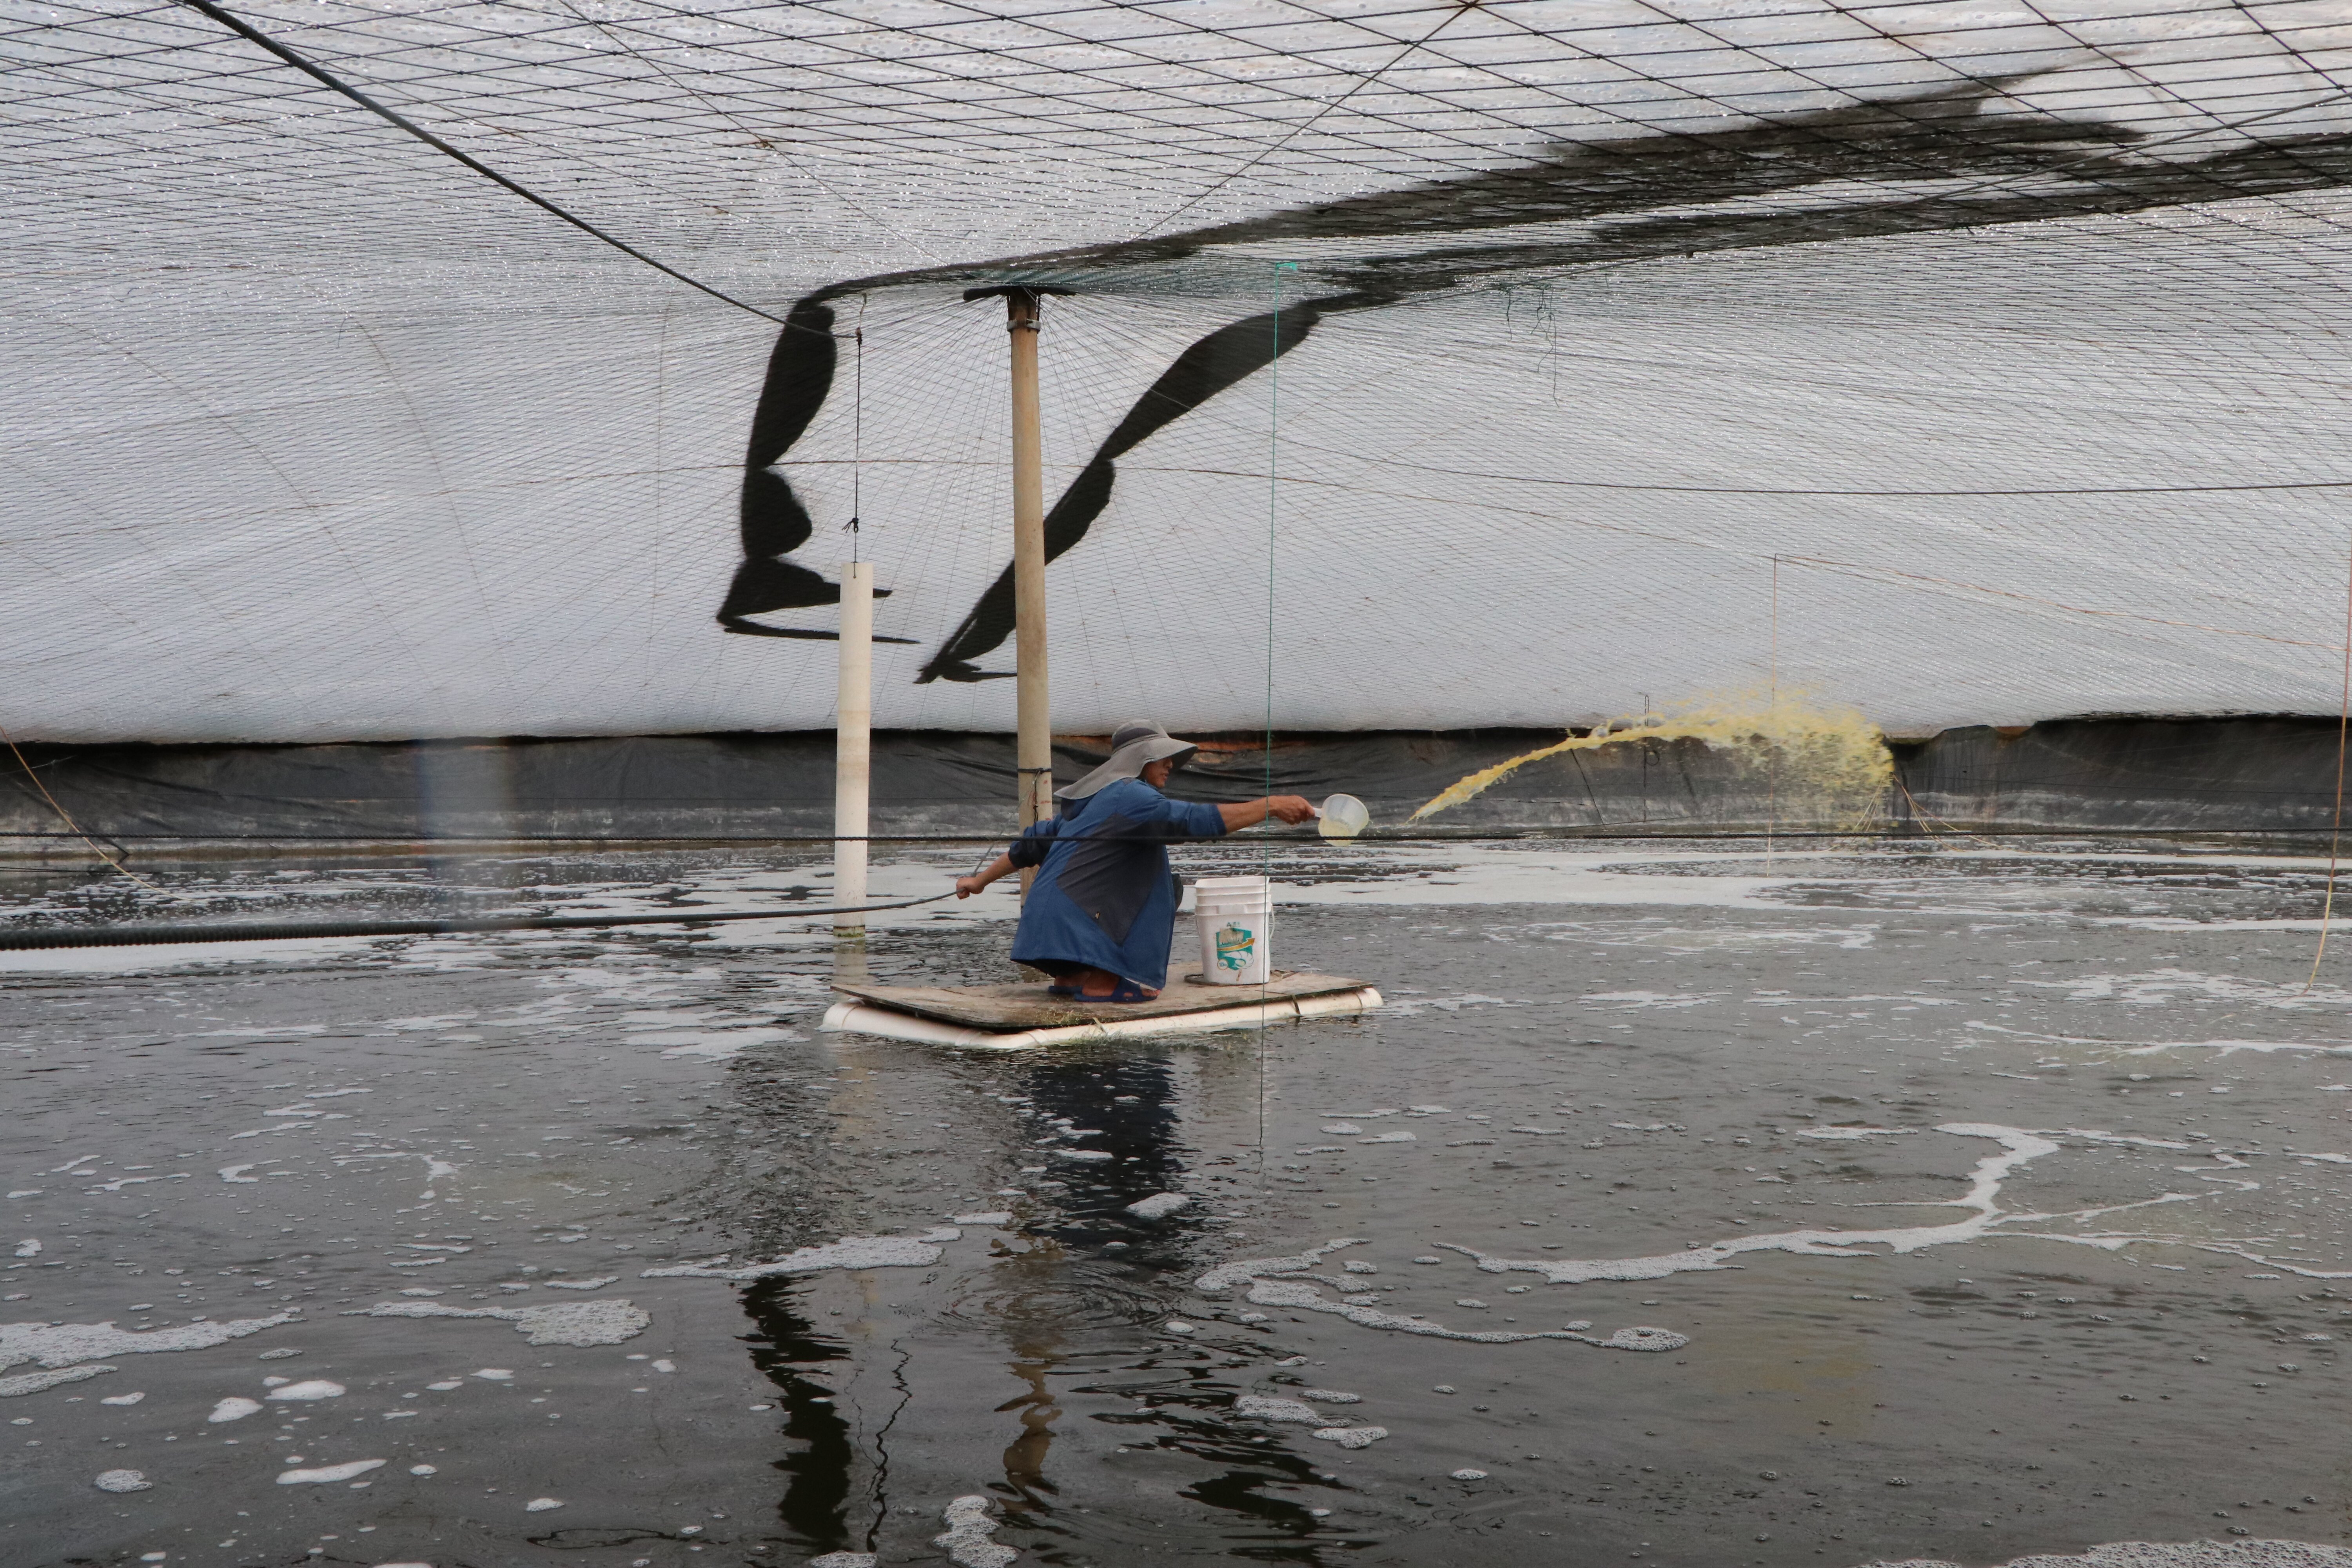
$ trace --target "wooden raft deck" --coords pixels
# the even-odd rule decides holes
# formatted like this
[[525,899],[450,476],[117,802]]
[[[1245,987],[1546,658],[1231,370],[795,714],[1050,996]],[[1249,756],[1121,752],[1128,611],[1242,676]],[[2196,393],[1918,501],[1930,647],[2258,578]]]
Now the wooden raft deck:
[[1378,991],[1356,979],[1296,972],[1279,972],[1264,986],[1210,985],[1191,975],[1172,979],[1159,997],[1145,1004],[1112,1005],[1050,995],[1043,984],[937,987],[835,984],[849,999],[830,1008],[821,1026],[825,1031],[866,1033],[903,1039],[995,1048],[1026,1048],[1087,1038],[1245,1028],[1306,1017],[1358,1014],[1381,1005]]

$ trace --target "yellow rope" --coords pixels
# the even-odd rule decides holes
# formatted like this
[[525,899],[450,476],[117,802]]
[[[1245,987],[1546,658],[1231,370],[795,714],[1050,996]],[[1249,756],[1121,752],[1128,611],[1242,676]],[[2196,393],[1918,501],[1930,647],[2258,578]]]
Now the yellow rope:
[[2352,731],[2352,563],[2347,563],[2347,616],[2333,823],[2321,928],[2314,961],[2302,990],[2306,994],[2315,984],[2330,934],[2344,813],[2347,731]]
[[58,816],[106,864],[152,892],[162,890],[112,857],[82,829],[52,795],[5,728],[0,728],[0,742],[5,742],[25,773]]

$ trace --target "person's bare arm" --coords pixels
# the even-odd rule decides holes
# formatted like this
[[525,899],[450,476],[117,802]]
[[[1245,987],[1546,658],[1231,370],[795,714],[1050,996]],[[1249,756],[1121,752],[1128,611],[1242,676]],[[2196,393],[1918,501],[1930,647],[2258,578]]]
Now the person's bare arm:
[[1241,804],[1224,804],[1218,806],[1226,832],[1231,832],[1260,824],[1271,816],[1287,824],[1297,824],[1312,819],[1316,814],[1315,807],[1304,797],[1294,795],[1277,795]]
[[982,871],[958,879],[955,885],[958,899],[969,898],[1002,878],[1014,874],[1017,869],[1009,855],[1000,857]]

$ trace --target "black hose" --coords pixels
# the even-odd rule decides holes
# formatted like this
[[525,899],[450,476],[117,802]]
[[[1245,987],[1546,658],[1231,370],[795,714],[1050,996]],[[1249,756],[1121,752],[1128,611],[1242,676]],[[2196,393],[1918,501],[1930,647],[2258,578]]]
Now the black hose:
[[0,931],[0,951],[16,951],[334,937],[365,937],[597,929],[657,924],[695,924],[861,913],[918,907],[954,896],[953,891],[919,900],[851,907],[714,912],[588,916],[529,916],[328,921],[183,923]]

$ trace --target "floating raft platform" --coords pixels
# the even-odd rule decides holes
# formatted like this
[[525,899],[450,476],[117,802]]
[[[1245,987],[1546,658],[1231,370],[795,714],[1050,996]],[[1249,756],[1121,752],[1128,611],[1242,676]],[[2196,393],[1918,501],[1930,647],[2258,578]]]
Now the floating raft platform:
[[1150,1003],[1114,1005],[1055,996],[1038,984],[944,987],[834,984],[846,997],[828,1009],[819,1027],[824,1032],[854,1032],[902,1040],[989,1049],[1026,1049],[1086,1040],[1255,1028],[1312,1017],[1359,1015],[1382,1005],[1379,991],[1358,980],[1297,972],[1277,972],[1265,985],[1206,984],[1198,973],[1174,979]]

